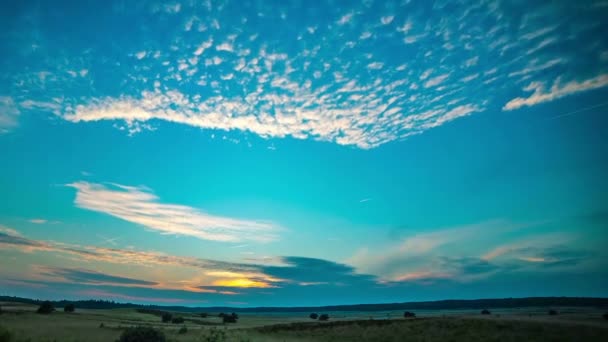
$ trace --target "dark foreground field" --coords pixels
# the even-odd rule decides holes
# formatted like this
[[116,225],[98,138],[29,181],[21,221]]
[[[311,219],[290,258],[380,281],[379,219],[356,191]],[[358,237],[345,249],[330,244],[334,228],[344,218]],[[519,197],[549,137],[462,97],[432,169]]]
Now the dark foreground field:
[[420,317],[413,319],[363,319],[352,317],[331,318],[328,322],[313,321],[300,315],[271,316],[257,315],[242,315],[237,323],[224,325],[216,315],[203,318],[194,314],[178,314],[186,320],[181,324],[162,323],[157,315],[139,312],[134,309],[78,310],[72,314],[58,311],[48,315],[35,314],[35,307],[21,304],[2,303],[3,312],[0,316],[0,342],[17,341],[116,341],[127,327],[142,326],[152,327],[163,331],[169,341],[461,341],[608,341],[608,321],[602,317],[602,312],[570,310],[555,316],[549,316],[541,310],[496,315],[458,314]]

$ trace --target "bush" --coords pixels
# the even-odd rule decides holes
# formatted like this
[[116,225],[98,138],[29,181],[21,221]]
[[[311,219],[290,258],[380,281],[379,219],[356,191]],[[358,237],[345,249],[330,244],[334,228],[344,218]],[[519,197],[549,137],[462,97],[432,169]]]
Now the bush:
[[171,322],[175,324],[179,324],[184,323],[184,318],[182,317],[176,317],[172,318]]
[[186,334],[188,330],[186,326],[183,326],[179,329],[178,334]]
[[319,315],[316,313],[312,313],[308,316],[312,319],[315,320],[317,319]]
[[489,310],[485,309],[481,311],[481,314],[484,315],[490,315],[491,313]]
[[605,313],[603,316],[604,319],[608,320],[608,313]]
[[56,310],[50,301],[44,301],[37,310],[37,313],[42,314],[49,314]]
[[548,312],[548,314],[552,316],[554,315],[558,315],[558,312],[556,310],[552,309],[551,308]]
[[8,330],[0,326],[0,342],[9,342],[14,341],[14,335]]
[[200,313],[200,317],[205,318],[209,317],[208,316],[208,314],[206,313]]
[[238,317],[238,315],[234,313],[233,313],[229,315],[228,314],[224,314],[223,317],[223,323],[237,323]]
[[103,322],[101,324],[100,322],[99,328],[104,328],[105,326]]
[[121,335],[117,342],[165,342],[166,338],[163,332],[149,327],[133,327],[131,328],[127,328]]
[[327,314],[321,314],[318,319],[320,320],[318,321],[327,321],[329,319],[329,315]]
[[166,312],[162,314],[161,319],[163,323],[167,323],[171,321],[172,319],[172,314]]
[[404,318],[415,318],[416,316],[416,314],[412,312],[406,311],[405,311],[403,315]]
[[68,305],[64,306],[64,312],[66,312],[70,313],[75,311],[75,307],[74,304],[66,304]]

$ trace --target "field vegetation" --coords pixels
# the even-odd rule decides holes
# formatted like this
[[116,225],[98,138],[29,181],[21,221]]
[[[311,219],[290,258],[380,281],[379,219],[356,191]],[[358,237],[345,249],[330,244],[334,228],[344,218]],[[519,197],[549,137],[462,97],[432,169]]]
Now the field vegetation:
[[[503,311],[492,309],[492,314],[483,314],[479,311],[436,315],[407,311],[390,315],[380,314],[363,319],[363,313],[316,313],[316,318],[310,313],[275,315],[247,313],[202,314],[131,308],[111,309],[96,309],[54,310],[43,314],[37,313],[43,302],[38,305],[0,302],[2,313],[0,317],[0,342],[75,341],[126,341],[130,342],[147,341],[235,341],[239,342],[250,341],[431,341],[608,341],[608,320],[604,319],[605,310],[566,308],[555,309],[537,308],[524,311]],[[555,310],[558,315],[551,314],[550,310]],[[173,323],[177,317],[180,323]]]

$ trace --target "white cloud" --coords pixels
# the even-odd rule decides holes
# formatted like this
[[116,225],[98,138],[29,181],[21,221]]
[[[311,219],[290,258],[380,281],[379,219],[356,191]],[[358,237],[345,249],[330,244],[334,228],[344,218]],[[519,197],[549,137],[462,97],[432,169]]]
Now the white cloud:
[[0,134],[5,133],[17,126],[17,120],[20,113],[12,98],[7,96],[0,96]]
[[172,4],[166,4],[164,7],[165,12],[169,13],[170,14],[175,14],[180,12],[181,8],[181,4],[179,3],[174,3]]
[[362,40],[364,40],[370,38],[372,35],[372,33],[368,31],[366,31],[362,33],[359,38]]
[[394,19],[394,16],[390,15],[392,16],[387,16],[381,17],[381,20],[380,20],[383,25],[387,25],[391,23]]
[[38,218],[34,219],[27,220],[31,223],[38,224],[43,224],[47,223],[47,220]]
[[140,51],[135,54],[136,58],[140,60],[144,58],[145,58],[145,57],[147,53],[146,51]]
[[608,74],[602,74],[595,77],[581,81],[574,80],[564,84],[561,83],[561,79],[558,78],[553,84],[550,89],[545,89],[544,83],[536,82],[531,82],[526,88],[522,89],[527,92],[534,91],[528,98],[518,97],[509,101],[504,105],[503,110],[512,110],[527,106],[532,106],[564,97],[570,95],[589,90],[597,89],[608,85]]
[[523,75],[540,71],[550,68],[557,65],[565,63],[565,60],[561,58],[556,58],[539,65],[538,63],[531,63],[525,68],[521,70],[509,73],[508,76],[511,77]]
[[551,26],[539,29],[535,31],[527,33],[521,36],[522,39],[528,40],[532,40],[539,37],[551,32],[557,28],[557,25],[553,26]]
[[337,21],[338,25],[344,25],[348,23],[352,20],[354,14],[353,13],[349,13],[344,15]]
[[444,74],[432,78],[428,80],[424,83],[424,87],[427,88],[436,86],[440,84],[449,77],[450,74]]
[[412,29],[413,25],[411,21],[406,21],[402,26],[397,28],[398,33],[399,32],[403,32],[405,34],[406,34]]
[[383,68],[383,63],[379,62],[373,62],[367,65],[367,67],[368,69],[373,70],[378,70]]
[[137,187],[114,184],[105,185],[80,181],[67,185],[77,190],[75,205],[82,208],[103,213],[131,222],[136,223],[152,230],[159,231],[164,234],[170,234],[190,236],[205,240],[226,241],[241,241],[245,240],[262,241],[268,241],[276,239],[276,232],[280,229],[277,225],[267,222],[238,219],[207,214],[195,208],[183,205],[161,203],[158,197],[145,187]]
[[233,52],[234,51],[232,43],[228,42],[225,42],[221,44],[216,46],[216,50],[219,51]]
[[197,57],[198,56],[204,53],[205,50],[211,47],[213,43],[213,39],[211,38],[208,39],[208,40],[200,44],[197,48],[194,53]]
[[[439,278],[451,278],[455,280],[466,280],[466,276],[454,265],[445,264],[443,260],[466,245],[467,253],[478,253],[479,260],[487,251],[487,247],[504,241],[504,234],[536,225],[534,222],[520,223],[503,220],[493,220],[485,222],[461,226],[444,228],[410,235],[380,249],[372,249],[365,247],[357,251],[347,262],[357,268],[360,272],[377,275],[385,281],[408,281],[435,277],[426,273],[431,269],[433,275],[445,275]],[[469,244],[473,240],[477,241],[476,245]]]

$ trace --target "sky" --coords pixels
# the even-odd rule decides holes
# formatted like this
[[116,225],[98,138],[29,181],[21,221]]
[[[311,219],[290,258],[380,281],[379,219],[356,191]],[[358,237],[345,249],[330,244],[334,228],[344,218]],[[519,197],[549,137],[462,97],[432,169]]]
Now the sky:
[[294,306],[533,296],[608,296],[608,91],[608,2],[603,0],[561,1],[268,1],[25,1],[3,2],[0,6],[0,263],[0,294],[49,299],[103,299],[134,303],[197,306]]

